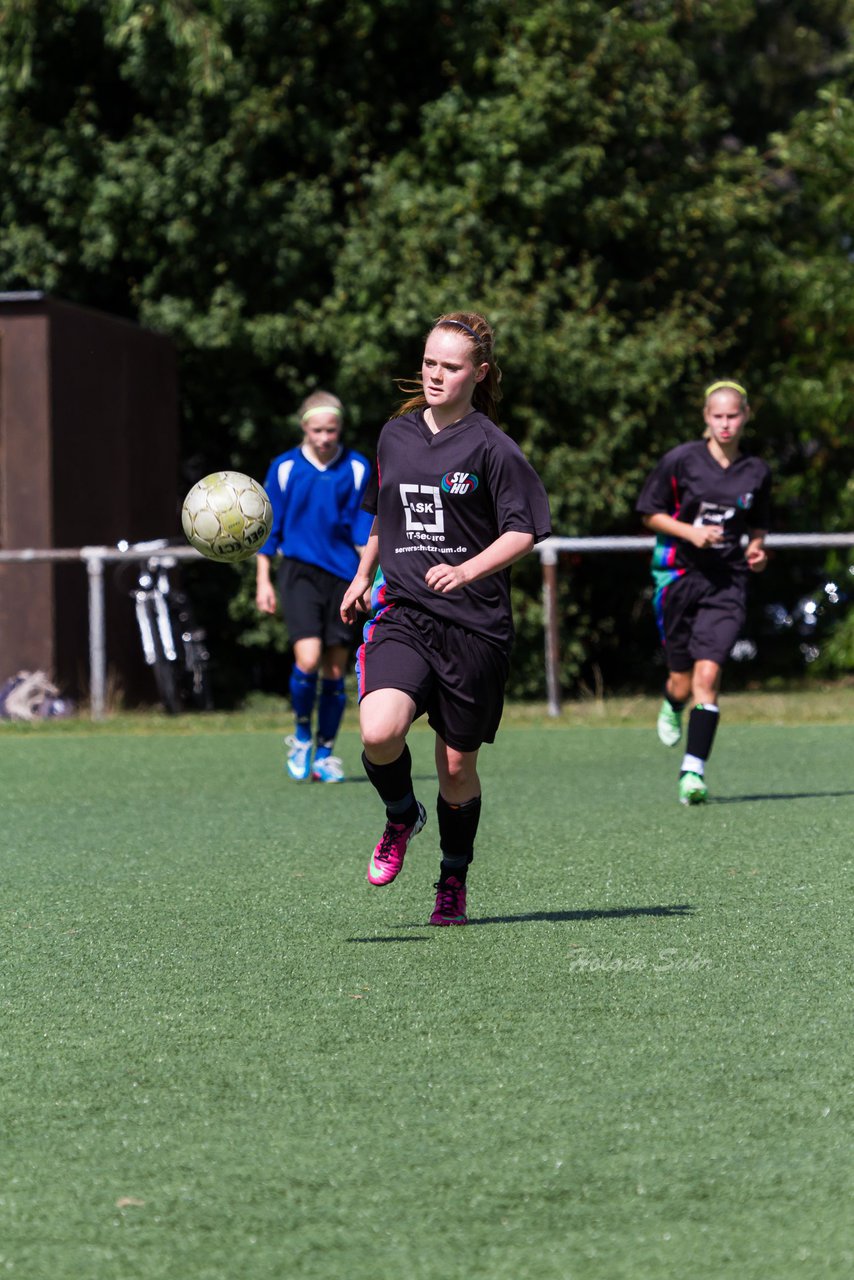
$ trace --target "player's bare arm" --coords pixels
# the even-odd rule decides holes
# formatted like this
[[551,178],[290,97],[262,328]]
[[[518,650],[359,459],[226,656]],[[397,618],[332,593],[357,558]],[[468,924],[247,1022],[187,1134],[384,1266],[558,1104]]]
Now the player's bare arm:
[[534,535],[519,531],[510,531],[502,535],[477,555],[459,564],[435,564],[425,573],[425,581],[432,590],[444,594],[500,571],[530,552],[534,545]]
[[271,580],[270,565],[270,557],[259,553],[256,557],[256,605],[260,612],[268,614],[275,614],[277,610],[277,596]]
[[370,609],[370,594],[379,561],[379,541],[375,520],[371,533],[364,548],[356,574],[344,594],[340,610],[342,620],[349,623],[355,622],[359,613],[368,613]]
[[749,539],[745,554],[746,559],[749,569],[754,572],[763,572],[768,565],[768,556],[764,546],[767,531],[761,530],[749,530]]
[[684,539],[698,548],[702,548],[714,545],[723,538],[723,529],[719,524],[699,525],[689,524],[678,520],[665,513],[656,513],[642,517],[646,527],[657,534]]

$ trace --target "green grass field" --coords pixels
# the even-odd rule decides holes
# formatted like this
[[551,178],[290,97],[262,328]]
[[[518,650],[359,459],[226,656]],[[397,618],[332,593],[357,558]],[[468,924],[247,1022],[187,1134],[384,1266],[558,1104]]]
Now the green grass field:
[[0,1028],[0,1274],[27,1280],[316,1280],[579,1280],[840,1277],[852,1275],[851,866],[854,843],[854,720],[795,724],[725,713],[709,776],[714,803],[690,811],[674,801],[679,753],[662,749],[637,709],[598,723],[596,710],[558,722],[510,713],[495,746],[482,752],[485,802],[466,929],[427,929],[438,864],[431,734],[416,728],[411,737],[418,791],[432,816],[394,886],[370,889],[364,867],[383,820],[377,798],[362,777],[352,724],[340,745],[353,780],[339,787],[297,786],[282,776],[280,734],[270,723],[241,717],[13,727],[0,731],[3,789]]

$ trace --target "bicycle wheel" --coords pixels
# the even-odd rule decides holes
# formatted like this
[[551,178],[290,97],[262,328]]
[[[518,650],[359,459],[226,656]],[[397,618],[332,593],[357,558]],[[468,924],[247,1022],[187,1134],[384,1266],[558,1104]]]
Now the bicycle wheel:
[[176,637],[180,638],[181,691],[187,708],[199,711],[210,711],[213,707],[213,696],[210,675],[208,670],[210,658],[207,646],[205,629],[196,624],[188,598],[183,591],[173,591],[171,601],[172,626]]
[[187,669],[184,677],[186,684],[186,698],[192,709],[200,711],[210,711],[213,707],[213,697],[210,677],[207,665],[208,659],[207,651],[194,639],[185,646],[185,661]]
[[211,711],[213,707],[213,697],[210,679],[206,670],[195,671],[193,684],[190,696],[193,708],[199,711]]
[[176,677],[175,664],[169,661],[162,652],[158,652],[153,669],[158,698],[166,711],[170,714],[178,714],[181,709],[181,700]]
[[169,659],[164,651],[163,643],[155,618],[151,630],[154,652],[153,672],[158,698],[165,710],[170,714],[177,714],[183,708],[176,661]]

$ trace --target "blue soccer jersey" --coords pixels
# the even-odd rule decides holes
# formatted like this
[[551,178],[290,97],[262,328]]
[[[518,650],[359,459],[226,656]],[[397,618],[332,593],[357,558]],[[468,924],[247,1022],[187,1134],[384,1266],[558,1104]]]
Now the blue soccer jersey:
[[348,582],[355,574],[359,559],[355,547],[364,545],[370,533],[373,518],[360,508],[370,473],[370,464],[362,454],[343,446],[334,460],[325,466],[311,462],[300,445],[272,459],[264,485],[273,509],[273,523],[269,538],[260,549],[260,555],[273,556],[279,551],[287,558],[316,566]]

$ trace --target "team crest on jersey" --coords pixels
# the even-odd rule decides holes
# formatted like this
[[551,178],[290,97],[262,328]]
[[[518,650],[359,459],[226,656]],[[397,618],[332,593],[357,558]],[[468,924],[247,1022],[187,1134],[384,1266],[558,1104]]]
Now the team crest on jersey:
[[452,494],[466,495],[472,493],[477,489],[479,482],[477,474],[461,471],[450,471],[442,477],[441,487],[444,492]]
[[752,507],[754,494],[751,492],[738,496],[737,503],[738,507],[744,510],[748,510]]

